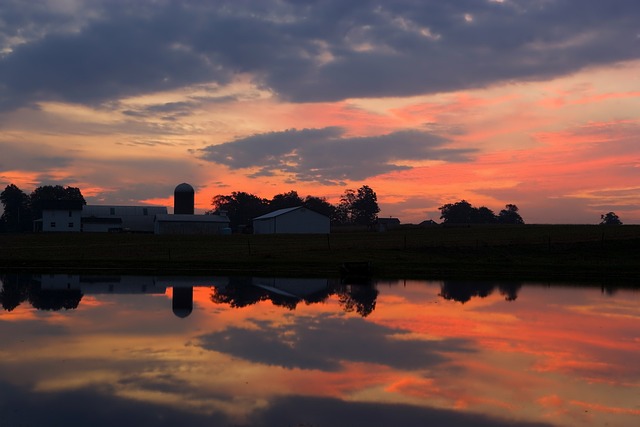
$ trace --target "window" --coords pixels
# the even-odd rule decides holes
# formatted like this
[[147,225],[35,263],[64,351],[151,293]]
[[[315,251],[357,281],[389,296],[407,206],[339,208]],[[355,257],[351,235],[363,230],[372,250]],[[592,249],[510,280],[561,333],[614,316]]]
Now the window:
[[68,214],[69,217],[72,217],[72,211],[69,211]]
[[74,223],[73,222],[69,222],[68,225],[69,228],[73,228],[74,227]]
[[55,222],[51,222],[50,225],[51,228],[55,228],[56,227],[56,223]]
[[110,215],[115,215],[115,208],[113,207],[111,208],[110,209]]
[[143,208],[143,215],[146,216],[148,215],[148,208]]

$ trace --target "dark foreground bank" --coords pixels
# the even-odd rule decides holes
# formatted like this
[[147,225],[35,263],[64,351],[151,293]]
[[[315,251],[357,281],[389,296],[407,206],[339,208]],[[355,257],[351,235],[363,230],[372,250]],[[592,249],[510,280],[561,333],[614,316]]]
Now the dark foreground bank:
[[636,281],[640,276],[640,226],[538,225],[519,226],[491,226],[403,228],[384,233],[364,232],[334,233],[327,235],[240,235],[218,236],[165,236],[141,234],[108,234],[86,233],[0,235],[0,268],[9,269],[75,270],[106,269],[193,273],[308,275],[334,276],[340,274],[341,266],[351,263],[370,266],[369,274],[379,277],[506,277],[602,279],[609,278]]

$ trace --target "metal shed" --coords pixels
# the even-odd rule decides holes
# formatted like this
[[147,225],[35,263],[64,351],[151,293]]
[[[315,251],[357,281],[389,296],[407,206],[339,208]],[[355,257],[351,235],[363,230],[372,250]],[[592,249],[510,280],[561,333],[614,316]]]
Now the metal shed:
[[315,233],[322,234],[326,234],[330,232],[330,218],[324,215],[302,206],[297,207],[282,209],[254,218],[253,223],[254,234],[274,234],[278,233],[301,234],[311,234]]
[[155,218],[154,230],[155,234],[177,234],[181,235],[194,234],[223,234],[223,230],[229,228],[229,217],[218,215],[189,215],[185,214],[171,215],[167,214],[165,215],[156,215]]

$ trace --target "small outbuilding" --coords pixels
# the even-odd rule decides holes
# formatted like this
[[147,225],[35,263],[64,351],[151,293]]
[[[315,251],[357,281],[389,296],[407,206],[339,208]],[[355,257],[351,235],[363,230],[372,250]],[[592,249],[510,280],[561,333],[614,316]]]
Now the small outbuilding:
[[270,213],[257,217],[253,219],[253,228],[254,234],[275,234],[279,233],[298,234],[311,234],[315,233],[322,234],[328,234],[330,231],[330,218],[324,215],[309,209],[303,206],[298,206],[274,211]]
[[223,234],[229,227],[229,218],[221,215],[199,215],[177,214],[172,215],[168,214],[155,215],[154,234],[170,234],[185,235],[204,234],[208,235]]

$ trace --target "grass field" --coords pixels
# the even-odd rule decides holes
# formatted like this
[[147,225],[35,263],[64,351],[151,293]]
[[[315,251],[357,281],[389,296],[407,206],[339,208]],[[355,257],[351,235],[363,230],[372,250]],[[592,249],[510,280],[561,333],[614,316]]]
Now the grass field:
[[402,228],[383,233],[369,232],[339,232],[328,235],[268,235],[182,236],[135,234],[108,234],[86,233],[0,235],[0,268],[76,270],[96,269],[151,270],[162,272],[223,272],[231,274],[336,275],[344,262],[368,262],[374,275],[382,277],[401,277],[500,276],[572,277],[579,278],[608,277],[636,280],[640,277],[640,226],[554,225],[526,225],[522,226],[476,226],[413,228]]

